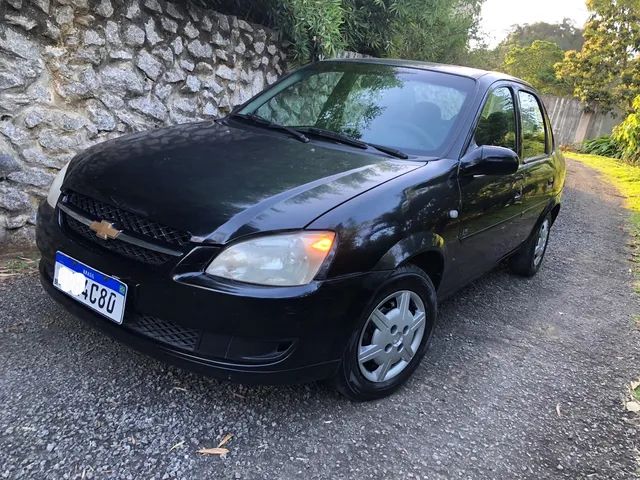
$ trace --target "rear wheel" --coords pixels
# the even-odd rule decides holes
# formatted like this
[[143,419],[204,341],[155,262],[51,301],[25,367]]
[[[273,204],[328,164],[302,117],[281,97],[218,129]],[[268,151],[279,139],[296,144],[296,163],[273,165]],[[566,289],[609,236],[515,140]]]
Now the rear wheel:
[[335,381],[338,390],[350,399],[360,401],[377,399],[389,395],[407,380],[418,365],[425,353],[434,328],[437,311],[436,291],[431,281],[423,271],[414,266],[403,266],[394,272],[383,285],[351,336]]
[[510,268],[513,273],[523,276],[530,277],[535,276],[541,265],[547,248],[552,222],[551,214],[547,214],[539,224],[537,228],[531,236],[520,249],[510,258]]

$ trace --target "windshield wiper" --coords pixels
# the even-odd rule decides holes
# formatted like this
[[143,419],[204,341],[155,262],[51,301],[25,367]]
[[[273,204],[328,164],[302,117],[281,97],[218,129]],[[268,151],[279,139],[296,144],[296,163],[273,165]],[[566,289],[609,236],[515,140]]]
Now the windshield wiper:
[[409,157],[406,153],[391,147],[365,142],[331,130],[322,129],[318,127],[305,126],[303,127],[297,127],[297,130],[326,138],[355,147],[365,149],[371,147],[385,153],[401,159],[408,159]]
[[402,159],[408,159],[409,157],[408,155],[400,150],[391,147],[370,143],[366,144],[382,152],[396,157]]
[[364,149],[367,149],[368,147],[367,143],[353,138],[346,135],[335,132],[331,130],[324,129],[317,127],[306,126],[304,127],[298,127],[298,130],[303,132],[308,133],[325,138],[333,140],[337,142]]
[[238,118],[252,122],[254,124],[263,126],[271,129],[284,131],[304,143],[309,143],[309,138],[301,132],[293,128],[278,124],[270,121],[253,113],[249,114],[232,113],[228,117],[234,118]]

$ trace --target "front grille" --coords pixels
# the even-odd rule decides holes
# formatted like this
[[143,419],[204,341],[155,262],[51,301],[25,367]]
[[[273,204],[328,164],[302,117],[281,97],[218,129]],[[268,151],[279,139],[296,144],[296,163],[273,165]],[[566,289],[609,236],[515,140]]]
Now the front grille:
[[131,259],[153,265],[160,265],[165,263],[174,257],[169,255],[118,240],[100,240],[91,229],[87,226],[68,215],[65,215],[67,225],[73,232],[87,240],[106,249]]
[[141,246],[122,238],[107,241],[99,239],[88,226],[65,213],[63,217],[68,227],[71,231],[96,245],[131,259],[157,266],[163,264],[176,257],[162,251],[161,245],[166,249],[175,251],[177,255],[190,240],[190,233],[163,225],[136,214],[72,191],[67,193],[63,200],[63,204],[69,207],[86,219],[92,221],[106,220],[125,233],[147,242]]
[[152,316],[146,315],[135,316],[135,321],[127,325],[130,329],[155,340],[184,350],[195,351],[197,347],[200,336],[200,331],[195,329],[186,328]]
[[76,192],[70,192],[66,195],[65,203],[81,211],[85,212],[94,219],[100,220],[104,219],[114,224],[117,228],[125,230],[169,245],[181,247],[189,243],[190,237],[189,233],[170,227],[159,224],[139,215],[127,211],[103,202],[98,201]]

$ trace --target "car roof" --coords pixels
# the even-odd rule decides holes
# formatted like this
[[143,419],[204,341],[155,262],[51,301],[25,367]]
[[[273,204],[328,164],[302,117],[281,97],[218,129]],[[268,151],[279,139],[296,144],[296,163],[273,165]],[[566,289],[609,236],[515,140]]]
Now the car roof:
[[427,62],[410,60],[381,58],[346,58],[344,59],[332,59],[324,60],[321,62],[363,63],[385,65],[434,71],[462,76],[490,83],[501,80],[513,81],[531,87],[529,83],[515,77],[500,72],[490,71],[462,66]]

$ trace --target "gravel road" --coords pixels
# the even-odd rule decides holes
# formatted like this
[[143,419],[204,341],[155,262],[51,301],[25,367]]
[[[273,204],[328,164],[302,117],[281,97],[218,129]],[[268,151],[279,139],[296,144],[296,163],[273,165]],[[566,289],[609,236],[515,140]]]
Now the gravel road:
[[[513,277],[501,268],[479,280],[442,305],[439,323],[431,350],[409,384],[393,397],[367,404],[353,404],[322,385],[283,387],[248,387],[216,381],[163,365],[102,336],[65,312],[44,294],[36,277],[30,276],[0,283],[0,478],[228,479],[344,479],[348,478],[509,479],[523,478],[612,479],[639,478],[640,434],[638,418],[623,409],[625,384],[640,374],[640,333],[633,321],[640,309],[632,294],[628,240],[622,229],[626,215],[614,190],[585,167],[572,161],[563,210],[552,232],[550,247],[541,272],[532,280]],[[201,447],[215,447],[225,434],[232,433],[227,458],[203,457],[195,452]]]

